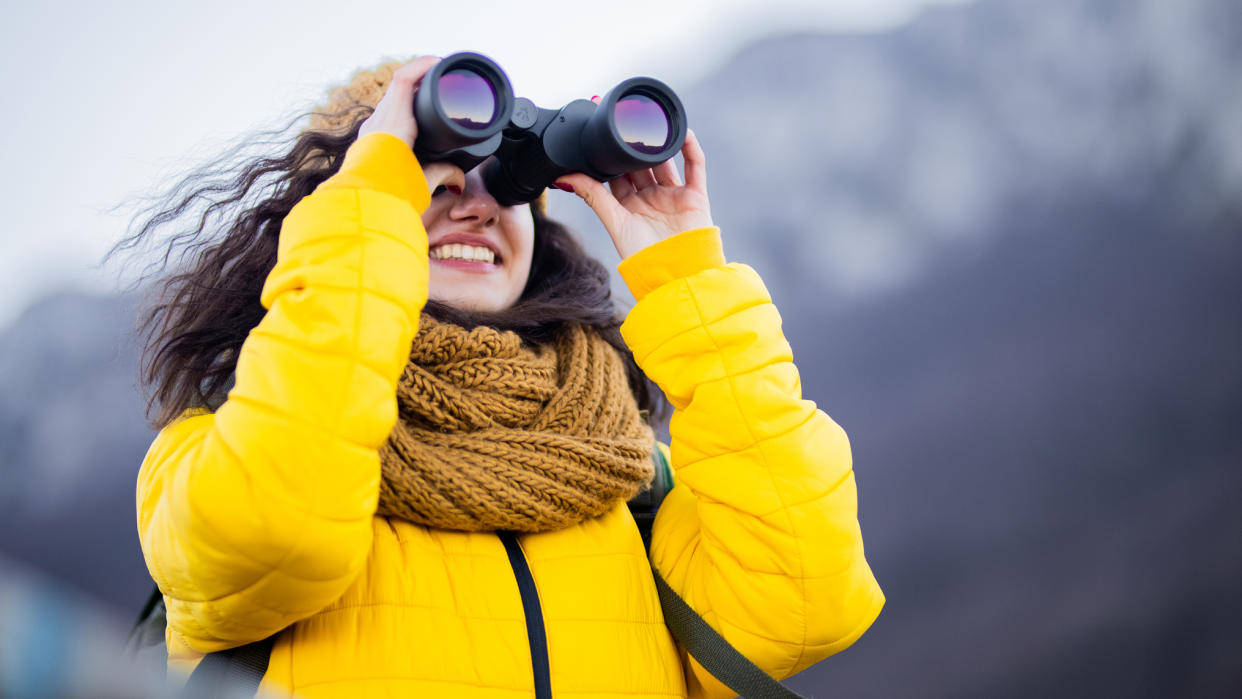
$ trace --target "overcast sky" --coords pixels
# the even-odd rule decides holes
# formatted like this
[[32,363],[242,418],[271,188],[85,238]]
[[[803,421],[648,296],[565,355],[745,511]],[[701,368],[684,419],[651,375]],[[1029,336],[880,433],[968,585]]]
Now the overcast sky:
[[0,11],[0,64],[6,121],[0,132],[6,164],[0,182],[7,217],[0,260],[0,328],[39,296],[59,287],[111,290],[124,270],[97,267],[102,254],[123,234],[129,217],[108,210],[134,196],[152,192],[171,177],[210,156],[239,135],[321,102],[326,88],[383,59],[475,49],[496,59],[508,72],[517,94],[551,108],[574,98],[601,94],[622,78],[645,73],[686,88],[753,38],[788,31],[876,31],[899,24],[923,6],[963,0],[691,0],[633,0],[623,3],[564,2],[516,3],[486,0],[468,2],[246,2],[178,3],[165,0],[123,3],[6,3]]

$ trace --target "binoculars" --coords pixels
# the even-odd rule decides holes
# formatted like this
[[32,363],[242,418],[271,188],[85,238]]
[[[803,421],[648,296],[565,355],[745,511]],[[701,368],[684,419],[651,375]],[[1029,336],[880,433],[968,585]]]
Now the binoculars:
[[448,161],[467,172],[494,155],[481,172],[485,186],[501,205],[508,206],[533,201],[559,176],[579,171],[603,182],[624,174],[658,165],[675,155],[684,143],[687,127],[684,107],[675,93],[661,81],[644,77],[629,78],[617,85],[597,103],[579,98],[556,110],[537,107],[530,99],[515,97],[506,73],[494,62],[481,54],[465,52],[443,58],[424,76],[412,105],[419,126],[414,151],[420,162]]

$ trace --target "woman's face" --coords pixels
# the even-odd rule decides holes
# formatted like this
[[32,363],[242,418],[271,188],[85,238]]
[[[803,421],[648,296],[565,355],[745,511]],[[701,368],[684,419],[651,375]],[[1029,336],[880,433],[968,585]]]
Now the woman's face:
[[422,216],[429,240],[430,264],[429,297],[460,310],[500,311],[510,307],[517,301],[525,287],[530,272],[533,244],[534,224],[529,204],[501,207],[483,185],[480,174],[481,166],[467,173],[465,190],[457,193],[441,188],[434,192],[430,206]]

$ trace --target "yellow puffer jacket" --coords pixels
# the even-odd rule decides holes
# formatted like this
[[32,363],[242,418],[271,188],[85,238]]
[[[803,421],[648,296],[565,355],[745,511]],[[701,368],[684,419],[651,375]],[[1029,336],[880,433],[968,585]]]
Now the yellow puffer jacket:
[[[733,695],[681,652],[665,627],[641,538],[624,502],[602,517],[562,531],[517,537],[539,599],[531,619],[525,613],[514,566],[496,534],[441,531],[376,516],[380,471],[377,451],[396,421],[395,390],[427,295],[428,243],[420,218],[431,198],[411,149],[392,135],[371,133],[351,146],[341,171],[298,204],[283,223],[278,260],[261,293],[268,314],[250,334],[237,361],[235,387],[216,413],[189,414],[160,431],[141,467],[137,491],[138,529],[147,566],[166,598],[170,666],[187,671],[205,654],[279,634],[262,689],[278,696],[331,697],[449,696],[531,697],[535,681],[527,625],[545,632],[551,690],[555,697],[724,697]],[[676,409],[669,432],[676,482],[654,522],[652,560],[671,585],[742,653],[780,679],[850,645],[876,618],[884,599],[864,558],[848,442],[840,427],[801,397],[799,376],[762,280],[746,265],[725,264],[716,228],[681,233],[631,256],[619,268],[638,301],[621,330],[642,369],[663,388]]]

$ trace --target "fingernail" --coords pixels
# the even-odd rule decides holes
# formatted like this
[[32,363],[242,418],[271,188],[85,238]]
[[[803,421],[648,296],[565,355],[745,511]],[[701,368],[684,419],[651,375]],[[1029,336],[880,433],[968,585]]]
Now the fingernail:
[[572,185],[567,184],[563,183],[554,183],[553,187],[554,186],[562,191],[572,193],[575,191]]
[[591,97],[591,101],[596,101],[600,100],[600,96],[599,95],[595,95]]

